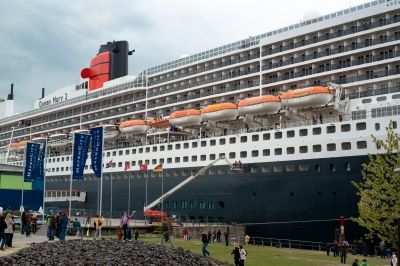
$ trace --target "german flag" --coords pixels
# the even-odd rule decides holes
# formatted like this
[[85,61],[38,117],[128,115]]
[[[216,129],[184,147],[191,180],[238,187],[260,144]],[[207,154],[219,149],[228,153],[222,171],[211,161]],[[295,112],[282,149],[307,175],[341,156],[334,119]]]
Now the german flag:
[[163,170],[163,166],[161,163],[159,166],[158,164],[155,168],[154,166],[153,172],[162,172]]

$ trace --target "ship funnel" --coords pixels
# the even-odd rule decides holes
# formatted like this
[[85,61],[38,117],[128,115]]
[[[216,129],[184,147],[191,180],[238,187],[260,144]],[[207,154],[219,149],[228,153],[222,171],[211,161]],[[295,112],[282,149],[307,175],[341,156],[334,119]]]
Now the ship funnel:
[[13,100],[14,96],[13,92],[14,86],[13,82],[12,84],[11,82],[11,87],[10,94],[8,94],[7,99],[8,100]]
[[5,109],[4,116],[7,117],[14,115],[14,95],[13,91],[14,87],[14,84],[11,84],[11,90],[9,95],[8,93],[7,100],[5,102]]
[[42,88],[42,93],[41,98],[42,100],[45,96],[45,88]]

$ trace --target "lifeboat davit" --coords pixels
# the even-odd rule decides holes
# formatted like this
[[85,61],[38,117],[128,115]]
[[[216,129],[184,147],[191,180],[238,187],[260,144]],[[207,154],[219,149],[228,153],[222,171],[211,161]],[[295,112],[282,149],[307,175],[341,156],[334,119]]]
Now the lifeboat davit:
[[190,109],[186,110],[176,111],[169,116],[169,119],[170,123],[176,126],[183,126],[198,125],[202,122],[201,111],[199,110],[194,109]]
[[60,147],[64,147],[70,144],[69,138],[68,134],[62,133],[56,133],[58,134],[53,134],[49,136],[48,141],[48,146],[57,148]]
[[120,134],[119,128],[115,125],[111,124],[106,124],[104,125],[100,125],[103,127],[104,135],[104,140],[107,141],[109,141],[118,138]]
[[47,138],[45,137],[37,137],[33,138],[31,142],[41,144],[45,144],[47,142]]
[[242,114],[249,114],[254,115],[265,114],[269,114],[278,112],[281,107],[281,102],[280,98],[272,95],[263,95],[265,96],[253,97],[245,99],[239,101],[238,104],[239,113]]
[[285,93],[280,96],[282,104],[287,107],[294,109],[301,108],[318,107],[326,105],[332,100],[333,96],[333,91],[326,87],[318,86],[314,86],[316,87],[311,87],[293,90]]
[[147,129],[147,125],[146,121],[142,120],[129,120],[120,123],[119,126],[120,131],[124,134],[140,134],[145,133],[145,132]]
[[150,126],[156,128],[163,128],[170,127],[172,125],[168,119],[166,118],[156,118],[152,120],[148,123],[149,125]]
[[236,104],[230,103],[222,103],[218,104],[208,105],[201,110],[201,115],[202,113],[203,120],[212,121],[217,121],[232,120],[236,118],[238,114],[238,108]]

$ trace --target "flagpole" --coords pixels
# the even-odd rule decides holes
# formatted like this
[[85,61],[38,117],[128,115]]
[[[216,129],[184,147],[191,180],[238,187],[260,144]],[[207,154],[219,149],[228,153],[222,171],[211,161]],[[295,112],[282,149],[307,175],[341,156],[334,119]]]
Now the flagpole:
[[[102,201],[103,183],[103,159],[104,141],[104,127],[102,127],[102,142],[101,159],[101,164],[100,186],[100,190],[99,207],[99,214],[101,220],[102,214]],[[100,226],[99,231],[99,238],[103,237],[102,236],[102,231]]]
[[70,182],[69,199],[69,217],[71,217],[72,213],[71,214],[72,202],[72,189],[73,171],[74,150],[75,140],[75,133],[73,136],[72,142],[72,146],[71,163],[71,168]]
[[130,213],[130,209],[131,193],[131,171],[129,171],[128,174],[128,214]]
[[111,191],[110,195],[111,193],[110,198],[111,196],[110,203],[110,227],[111,225],[112,213],[113,197],[113,189],[112,182],[113,176],[111,171],[110,176],[110,187]]
[[46,164],[47,146],[47,138],[45,141],[44,151],[43,168],[43,204],[42,202],[43,208],[42,223],[44,222],[45,218],[45,207],[46,185]]
[[162,180],[161,179],[162,183],[161,181],[162,184],[161,189],[162,189],[162,193],[161,206],[161,210],[163,213],[163,199],[164,191],[163,176],[163,170],[165,169],[162,169],[162,178],[161,176]]
[[[25,175],[26,160],[26,156],[25,158],[24,163],[24,174],[22,178],[21,195],[21,203],[20,210],[22,213],[24,198],[24,191]],[[27,153],[27,145],[25,145],[25,154],[24,152],[25,156]]]
[[[146,166],[146,181],[145,186],[146,184],[145,191],[146,195],[145,196],[145,205],[147,208],[148,204],[148,175],[147,164]],[[147,216],[144,217],[146,217],[145,222],[146,220],[146,227],[147,225]]]

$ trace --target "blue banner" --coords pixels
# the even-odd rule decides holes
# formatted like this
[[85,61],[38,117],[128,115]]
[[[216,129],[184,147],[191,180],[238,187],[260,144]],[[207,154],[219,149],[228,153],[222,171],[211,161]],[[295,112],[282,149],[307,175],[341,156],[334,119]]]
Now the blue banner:
[[90,140],[91,135],[79,133],[74,133],[73,154],[73,167],[72,178],[75,179],[83,179],[83,175],[85,164],[87,159]]
[[38,173],[38,162],[39,155],[40,145],[41,144],[28,142],[26,145],[25,159],[24,176],[24,181],[26,182],[33,181],[37,175]]
[[103,127],[101,127],[91,128],[92,144],[91,158],[92,168],[94,173],[96,177],[101,177],[102,169],[103,146]]
[[41,148],[39,153],[38,164],[38,172],[36,178],[38,180],[44,180],[44,176],[45,172],[44,165],[46,153],[46,149],[47,141],[41,145]]

